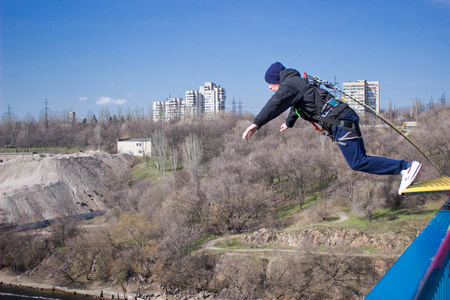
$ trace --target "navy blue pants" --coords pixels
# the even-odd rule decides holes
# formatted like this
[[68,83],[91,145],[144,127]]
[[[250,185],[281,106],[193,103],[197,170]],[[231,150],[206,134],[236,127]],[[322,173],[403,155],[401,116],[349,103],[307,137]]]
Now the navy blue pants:
[[354,112],[352,112],[343,119],[347,120],[351,120],[355,125],[359,134],[349,132],[338,127],[335,128],[333,132],[335,140],[344,143],[345,145],[338,143],[338,145],[351,169],[358,171],[374,174],[387,175],[398,175],[402,170],[407,169],[407,162],[403,160],[398,160],[374,156],[367,156],[362,136],[361,137],[359,126],[359,116]]

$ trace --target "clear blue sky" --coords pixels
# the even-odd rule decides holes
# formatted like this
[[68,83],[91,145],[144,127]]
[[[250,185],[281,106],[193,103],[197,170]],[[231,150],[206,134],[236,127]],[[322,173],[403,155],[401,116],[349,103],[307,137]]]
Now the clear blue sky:
[[6,113],[10,104],[18,119],[22,119],[29,113],[37,117],[45,105],[45,98],[52,112],[75,110],[80,118],[85,117],[89,110],[97,114],[103,107],[113,111],[140,108],[148,109],[154,101],[163,101],[170,96],[184,98],[185,90],[196,90],[208,80],[225,87],[227,94],[227,109],[231,109],[231,100],[241,101],[244,109],[257,114],[272,94],[264,80],[264,74],[271,62],[280,61],[285,65],[332,82],[335,76],[339,83],[361,79],[380,81],[381,107],[387,108],[389,99],[398,107],[410,106],[414,97],[428,103],[431,96],[436,103],[444,93],[450,104],[450,0],[382,0],[378,1],[284,0],[279,1],[269,0],[166,0],[162,1],[112,0],[0,0],[0,113]]

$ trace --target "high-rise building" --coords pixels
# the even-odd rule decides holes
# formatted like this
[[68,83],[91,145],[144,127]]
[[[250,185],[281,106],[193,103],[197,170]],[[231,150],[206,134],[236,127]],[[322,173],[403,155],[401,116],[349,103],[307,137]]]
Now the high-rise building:
[[199,91],[204,97],[204,111],[207,116],[214,118],[219,111],[225,110],[225,100],[226,98],[225,89],[220,87],[220,85],[216,85],[211,82],[206,82],[204,86],[200,86]]
[[169,98],[164,102],[160,101],[156,102],[153,102],[152,111],[153,121],[168,121],[172,119],[180,119],[184,117],[185,113],[185,104],[182,98]]
[[[379,88],[379,81],[374,81],[358,80],[355,82],[343,82],[343,92],[354,98],[359,101],[367,105],[373,109],[378,113],[380,108],[379,97],[380,93]],[[351,99],[346,99],[351,108],[357,113],[362,116],[371,111],[359,104]]]
[[167,121],[173,119],[181,119],[184,115],[184,102],[182,98],[170,98],[166,101],[165,108],[165,120]]
[[199,91],[193,90],[189,90],[191,91],[186,91],[185,96],[186,116],[189,117],[194,118],[198,118],[203,114],[204,110],[204,96]]
[[165,114],[165,102],[159,101],[155,102],[153,102],[152,111],[153,120],[156,121],[160,121],[164,120]]
[[74,122],[76,122],[76,112],[74,111],[70,111],[69,114],[69,121],[73,123]]

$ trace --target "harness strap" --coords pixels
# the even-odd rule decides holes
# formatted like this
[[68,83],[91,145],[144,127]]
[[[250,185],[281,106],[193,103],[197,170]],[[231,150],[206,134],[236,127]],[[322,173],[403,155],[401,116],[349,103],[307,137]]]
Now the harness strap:
[[322,129],[321,129],[317,126],[315,122],[311,121],[309,122],[314,126],[315,130],[319,131],[319,132],[323,133],[326,131]]
[[315,94],[315,102],[316,112],[317,116],[315,116],[316,118],[322,126],[323,127],[332,135],[330,126],[326,126],[329,125],[334,125],[339,127],[347,131],[353,132],[358,134],[357,128],[353,122],[348,120],[337,120],[332,118],[324,117],[326,116],[321,116],[322,112],[321,101],[320,93],[318,89],[318,88],[313,85]]
[[326,123],[329,124],[335,125],[343,129],[344,130],[358,134],[357,129],[355,125],[352,121],[348,120],[338,120],[330,118],[325,117],[321,117],[321,120]]
[[[321,116],[322,112],[321,101],[320,93],[317,87],[313,86],[315,95],[315,106],[317,115],[311,116],[303,110],[299,108],[295,108],[295,111],[298,116],[304,118],[302,114],[307,117],[307,119],[314,127],[318,131],[326,135],[327,135],[333,139],[332,135],[331,125],[337,126],[345,130],[360,135],[355,125],[352,121],[346,120],[337,120],[332,118],[324,117],[326,116]],[[317,123],[321,125],[322,129],[321,129],[315,124]]]
[[314,89],[315,101],[315,107],[316,115],[315,117],[320,121],[321,121],[321,117],[320,117],[322,109],[321,104],[321,100],[320,93],[317,87],[313,85]]

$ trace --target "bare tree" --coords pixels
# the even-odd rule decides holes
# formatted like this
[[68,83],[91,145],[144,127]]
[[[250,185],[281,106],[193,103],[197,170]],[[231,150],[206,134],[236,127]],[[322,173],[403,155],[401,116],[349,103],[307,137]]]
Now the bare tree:
[[353,200],[352,205],[352,210],[356,213],[365,217],[368,217],[370,221],[372,218],[372,212],[377,208],[382,208],[384,203],[383,198],[379,198],[376,192],[382,186],[378,182],[374,180],[373,175],[365,174],[365,179],[360,181],[358,191],[358,196]]
[[7,148],[11,147],[12,145],[14,148],[17,134],[16,130],[17,126],[17,121],[16,117],[12,114],[5,116],[3,116],[1,124],[1,130],[2,136],[1,136],[3,144]]
[[120,216],[119,221],[115,227],[109,232],[109,236],[114,246],[120,249],[125,249],[127,253],[130,253],[130,258],[134,262],[132,271],[146,275],[149,274],[152,266],[156,261],[156,254],[155,254],[159,229],[159,225],[154,218],[151,224],[143,213],[133,213],[135,214],[125,213]]
[[280,254],[270,259],[267,268],[266,273],[268,289],[268,292],[272,298],[301,299],[311,296],[312,291],[311,290],[314,282],[313,273],[315,267],[305,262],[305,259],[294,255],[282,255]]
[[179,161],[179,157],[178,150],[174,148],[170,148],[169,153],[169,158],[171,169],[173,172],[177,170],[178,168]]
[[327,299],[332,297],[332,295],[338,295],[343,299],[357,299],[362,296],[354,286],[363,286],[363,277],[359,275],[365,272],[372,267],[367,265],[364,258],[352,257],[350,248],[339,250],[339,254],[334,252],[330,249],[327,250],[328,255],[324,255],[314,250],[310,250],[308,254],[308,260],[306,263],[310,265],[314,270],[311,274],[313,281],[311,288],[311,299]]
[[280,158],[280,174],[282,174],[280,181],[284,187],[285,195],[289,198],[293,198],[299,205],[299,209],[301,210],[304,203],[305,203],[307,194],[313,191],[314,185],[317,179],[315,177],[315,164],[317,160],[316,152],[309,151],[300,147],[286,147],[286,145],[282,151],[283,154]]
[[203,146],[199,138],[194,134],[190,134],[190,135],[186,137],[185,142],[183,145],[182,149],[183,153],[183,161],[184,165],[188,168],[192,166],[195,167],[199,165],[202,161],[203,157]]
[[225,256],[216,264],[215,273],[215,284],[216,288],[221,289],[220,295],[228,299],[259,299],[262,295],[262,289],[261,288],[263,284],[265,276],[265,269],[264,262],[250,257],[243,257]]
[[270,216],[269,212],[273,206],[276,198],[271,187],[261,182],[255,182],[249,181],[252,177],[247,175],[247,171],[243,167],[244,163],[237,155],[232,161],[225,158],[214,159],[211,163],[212,172],[208,180],[208,184],[203,185],[206,197],[211,204],[208,206],[209,214],[207,215],[209,222],[210,230],[216,230],[220,232],[225,229],[240,232],[245,229],[250,229],[262,222],[267,221]]
[[167,168],[166,164],[167,162],[169,151],[169,146],[167,138],[164,136],[160,130],[156,130],[153,132],[152,139],[152,143],[153,151],[152,151],[155,162],[159,171],[162,171],[165,175]]
[[44,239],[35,234],[29,233],[7,233],[0,233],[0,268],[6,267],[15,272],[24,272],[28,270],[31,270],[39,265],[43,258],[47,255],[48,251],[47,246]]

